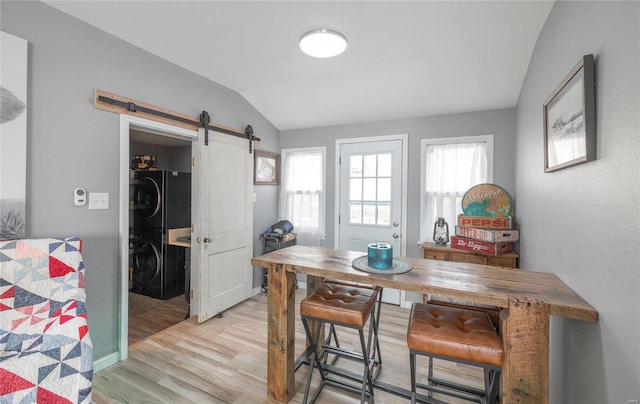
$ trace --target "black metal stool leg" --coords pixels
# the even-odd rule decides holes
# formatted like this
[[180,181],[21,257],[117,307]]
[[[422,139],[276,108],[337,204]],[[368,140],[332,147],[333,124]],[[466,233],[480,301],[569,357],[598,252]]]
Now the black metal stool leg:
[[367,394],[367,390],[369,390],[371,398],[373,399],[374,392],[373,391],[373,383],[370,372],[370,368],[371,360],[369,354],[368,345],[370,348],[371,342],[371,336],[369,335],[369,340],[365,346],[365,342],[364,333],[362,329],[358,329],[363,356],[363,378],[361,394],[361,403],[365,402]]
[[487,391],[487,402],[490,404],[496,404],[499,393],[499,386],[501,371],[497,370],[492,370],[494,371],[490,371],[490,375],[491,381],[489,387]]
[[410,354],[410,358],[411,388],[411,403],[414,404],[416,403],[416,357],[415,353],[411,352]]
[[379,295],[378,295],[376,312],[375,319],[375,324],[374,328],[375,336],[374,356],[377,356],[377,362],[379,367],[381,367],[382,363],[381,353],[378,336],[378,329],[380,322],[381,306],[382,304],[383,288],[380,288]]
[[325,372],[320,359],[317,347],[321,329],[323,325],[322,321],[319,323],[315,331],[315,335],[312,335],[306,318],[302,318],[303,324],[311,350],[311,355],[309,371],[307,378],[303,400],[304,404],[308,403],[308,396],[314,369],[317,364],[321,379],[318,389],[312,398],[311,403],[315,402],[316,399],[324,386],[326,379]]
[[375,351],[372,355],[372,350],[376,351],[376,346],[378,346],[377,331],[377,323],[375,309],[370,316],[368,336],[367,352],[363,351],[363,360],[368,370],[369,384],[369,388],[372,401],[373,401],[374,393],[373,381],[377,374],[380,366],[376,366]]
[[484,368],[483,371],[484,377],[484,381],[486,396],[487,401],[489,404],[490,393],[492,381],[491,380],[492,372],[488,369]]
[[[327,345],[331,345],[332,337],[333,339],[335,348],[340,348],[340,345],[337,334],[334,324],[330,324],[329,333],[329,335],[327,339]],[[325,354],[323,358],[323,362],[327,363],[328,355],[329,354]],[[330,363],[334,364],[338,357],[334,357],[333,361]]]

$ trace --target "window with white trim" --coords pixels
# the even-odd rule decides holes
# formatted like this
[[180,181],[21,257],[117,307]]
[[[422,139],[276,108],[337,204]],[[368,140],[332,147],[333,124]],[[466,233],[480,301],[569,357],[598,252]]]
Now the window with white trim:
[[281,150],[282,178],[280,193],[279,216],[280,220],[288,220],[293,224],[295,233],[304,238],[325,239],[325,201],[326,197],[325,176],[326,147],[314,147],[311,148],[285,149]]
[[433,139],[422,139],[421,144],[421,214],[420,243],[432,241],[434,224],[438,217],[444,217],[449,225],[451,235],[455,234],[454,229],[458,215],[462,213],[461,202],[464,193],[471,187],[478,184],[493,182],[493,135]]

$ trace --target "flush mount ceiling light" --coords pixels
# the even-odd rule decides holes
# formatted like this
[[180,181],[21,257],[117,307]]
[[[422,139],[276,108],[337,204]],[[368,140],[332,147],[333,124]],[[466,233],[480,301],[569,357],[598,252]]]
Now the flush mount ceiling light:
[[318,58],[327,58],[339,55],[347,48],[347,41],[344,35],[336,31],[325,29],[315,29],[304,34],[301,38],[299,44],[301,50],[307,55]]

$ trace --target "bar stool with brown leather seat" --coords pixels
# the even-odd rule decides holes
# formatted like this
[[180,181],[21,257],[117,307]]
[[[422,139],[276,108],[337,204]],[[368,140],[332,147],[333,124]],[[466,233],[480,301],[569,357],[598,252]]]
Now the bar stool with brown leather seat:
[[455,308],[475,310],[485,313],[488,315],[494,327],[499,331],[500,319],[500,308],[493,306],[453,299],[430,295],[425,295],[423,299],[423,303],[446,306]]
[[[498,395],[498,386],[504,359],[502,342],[486,313],[474,310],[420,303],[414,303],[411,310],[407,334],[407,343],[410,350],[412,404],[418,399],[417,388],[426,389],[430,398],[433,393],[440,393],[472,401],[494,403]],[[483,368],[484,372],[484,391],[433,377],[432,362],[433,358],[468,364]],[[416,382],[416,355],[429,357],[429,372],[426,384]]]
[[[318,368],[321,379],[319,387],[311,399],[312,404],[316,400],[326,384],[350,391],[360,393],[362,404],[369,396],[372,400],[374,395],[373,385],[374,375],[377,375],[375,358],[371,356],[372,349],[377,343],[374,339],[376,324],[376,314],[374,310],[378,294],[375,288],[340,284],[322,283],[315,292],[301,301],[300,306],[300,313],[305,331],[311,350],[311,361],[305,389],[303,404],[308,401],[310,387],[314,369]],[[337,347],[320,340],[320,332],[325,324],[358,330],[360,348],[360,352],[348,350],[341,347]],[[340,358],[349,359],[362,362],[364,371],[361,375],[335,365],[335,361],[328,362],[327,358],[330,354]],[[312,334],[309,321],[316,321],[317,325]],[[368,321],[369,325],[365,341],[364,329]]]
[[[380,318],[382,302],[383,287],[379,286],[359,283],[350,281],[325,278],[323,282],[325,283],[348,286],[359,288],[365,288],[375,290],[378,296],[375,309],[374,307],[376,320],[374,324],[375,326],[373,330],[374,334],[373,339],[374,343],[369,355],[375,360],[375,373],[371,376],[374,380],[377,378],[377,374],[381,368],[382,360],[378,337],[378,328],[380,324]],[[332,344],[336,347],[340,348],[340,343],[337,336],[335,325],[331,324],[330,327],[329,334],[326,341],[327,344]]]

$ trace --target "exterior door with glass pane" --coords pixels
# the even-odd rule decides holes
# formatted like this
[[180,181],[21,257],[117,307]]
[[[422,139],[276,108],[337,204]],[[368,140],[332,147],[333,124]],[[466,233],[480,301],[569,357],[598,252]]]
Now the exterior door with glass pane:
[[[385,141],[354,143],[345,143],[340,146],[340,189],[339,232],[339,249],[346,250],[367,252],[367,244],[374,242],[386,242],[393,246],[394,256],[401,255],[402,212],[402,140],[389,140]],[[400,304],[399,290],[385,290],[382,300],[395,304]]]

